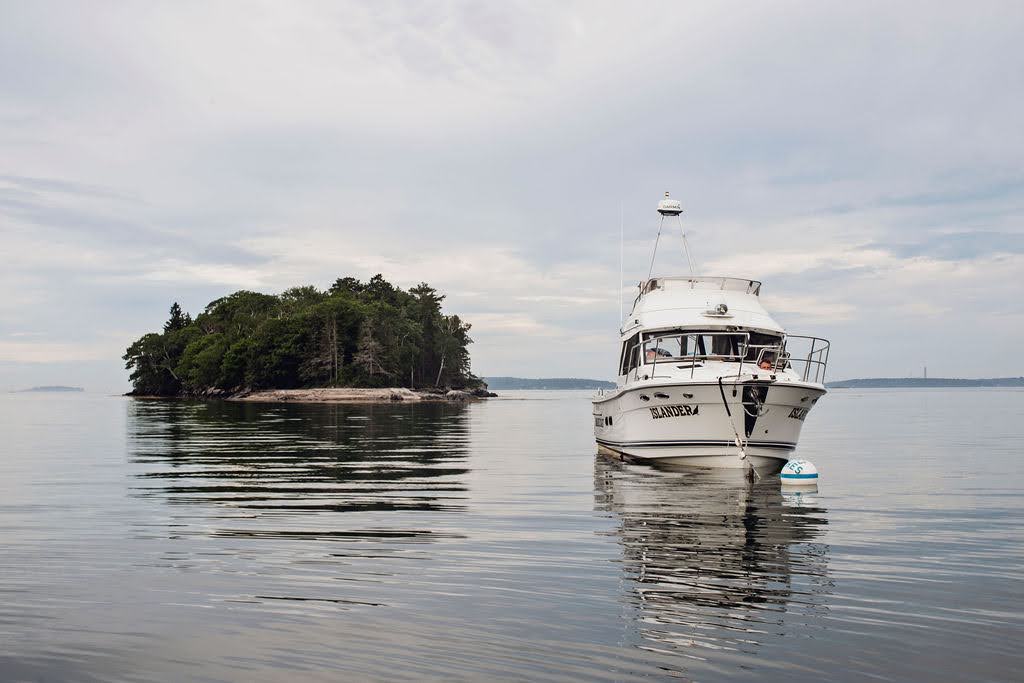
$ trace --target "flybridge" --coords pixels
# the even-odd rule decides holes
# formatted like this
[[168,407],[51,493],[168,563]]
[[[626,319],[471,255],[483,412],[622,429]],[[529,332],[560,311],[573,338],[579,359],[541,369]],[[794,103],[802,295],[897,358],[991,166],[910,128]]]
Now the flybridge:
[[697,276],[652,277],[641,284],[630,314],[624,321],[619,333],[628,336],[638,328],[649,330],[673,329],[679,327],[748,329],[765,331],[782,332],[783,328],[765,310],[759,297],[761,284],[758,280],[727,277]]

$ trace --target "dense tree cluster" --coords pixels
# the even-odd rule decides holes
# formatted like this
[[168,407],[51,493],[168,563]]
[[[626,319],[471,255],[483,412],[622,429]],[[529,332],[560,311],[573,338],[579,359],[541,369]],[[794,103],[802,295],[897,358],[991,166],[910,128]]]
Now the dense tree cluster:
[[407,290],[395,287],[378,275],[365,283],[353,278],[339,278],[327,292],[310,286],[292,288],[276,296],[243,290],[212,302],[194,320],[175,303],[161,333],[148,333],[132,344],[124,356],[136,394],[168,396],[223,391],[339,386],[476,387],[480,381],[470,373],[468,323],[440,311],[444,296],[424,283]]

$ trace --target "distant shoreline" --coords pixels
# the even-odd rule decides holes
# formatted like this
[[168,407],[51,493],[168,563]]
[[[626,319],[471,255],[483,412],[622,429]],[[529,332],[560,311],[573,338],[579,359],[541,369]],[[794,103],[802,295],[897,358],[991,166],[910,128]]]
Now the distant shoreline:
[[25,389],[14,390],[9,393],[53,393],[84,392],[84,388],[80,387],[59,385],[54,385],[52,386],[38,386]]
[[854,379],[829,382],[825,385],[831,389],[881,388],[1001,388],[1024,387],[1024,377],[1003,378],[964,379],[950,378],[872,378]]
[[482,377],[489,389],[500,390],[587,390],[612,389],[616,386],[614,382],[581,378],[526,378],[506,376]]

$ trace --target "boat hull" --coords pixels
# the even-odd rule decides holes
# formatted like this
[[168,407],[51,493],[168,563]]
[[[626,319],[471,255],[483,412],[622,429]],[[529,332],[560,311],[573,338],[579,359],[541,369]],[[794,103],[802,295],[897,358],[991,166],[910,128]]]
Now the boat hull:
[[777,473],[786,463],[793,448],[781,449],[766,449],[756,446],[749,446],[745,449],[746,457],[740,458],[740,449],[733,444],[717,446],[701,446],[679,445],[639,448],[634,446],[623,446],[599,442],[598,447],[599,453],[629,462],[638,462],[649,461],[667,465],[722,469],[743,469],[752,467],[762,473]]
[[761,471],[779,471],[795,450],[804,421],[813,406],[826,390],[820,385],[793,382],[778,383],[750,381],[742,382],[696,384],[690,383],[650,384],[633,387],[594,401],[595,438],[602,452],[627,460],[645,460],[677,465],[720,468],[755,468]]

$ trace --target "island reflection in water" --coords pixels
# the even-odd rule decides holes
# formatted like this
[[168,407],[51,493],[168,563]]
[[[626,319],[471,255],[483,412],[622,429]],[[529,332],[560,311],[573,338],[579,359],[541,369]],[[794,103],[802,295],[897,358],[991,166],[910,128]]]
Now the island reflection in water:
[[818,541],[828,525],[826,510],[817,506],[813,497],[782,495],[778,476],[765,477],[754,483],[744,482],[739,472],[671,470],[624,464],[597,457],[595,471],[598,509],[613,513],[619,524],[614,532],[622,548],[628,621],[635,623],[636,647],[681,652],[703,660],[714,650],[756,654],[770,641],[820,616],[831,587],[828,572],[828,546]]
[[[369,540],[395,538],[428,540],[439,533],[429,525],[430,513],[458,511],[465,508],[467,460],[465,406],[428,402],[412,406],[373,405],[277,405],[223,402],[193,403],[137,400],[129,405],[128,442],[132,462],[143,467],[133,487],[135,496],[164,498],[171,505],[194,504],[209,510],[196,525],[196,512],[181,513],[168,528],[173,536],[196,534],[218,536]],[[399,511],[426,513],[419,528],[390,528],[386,513]]]

